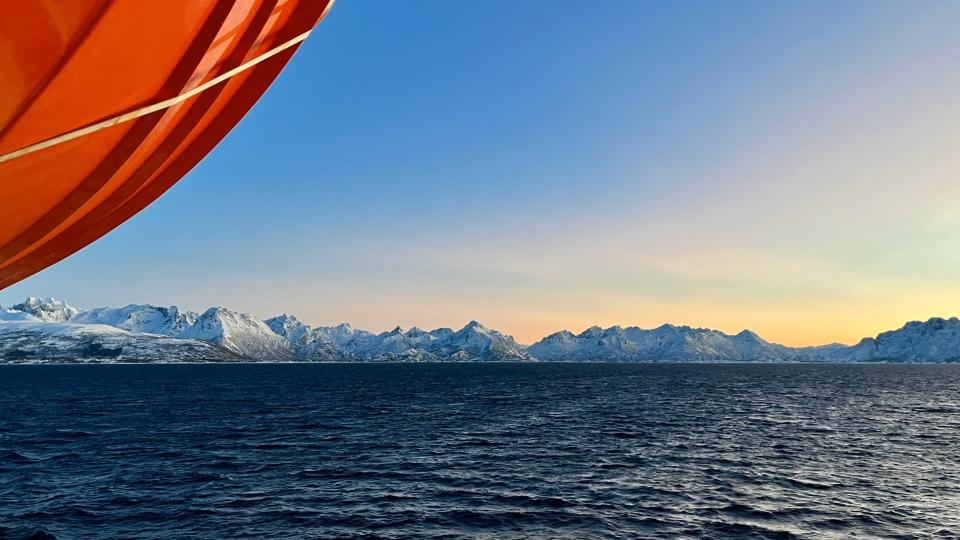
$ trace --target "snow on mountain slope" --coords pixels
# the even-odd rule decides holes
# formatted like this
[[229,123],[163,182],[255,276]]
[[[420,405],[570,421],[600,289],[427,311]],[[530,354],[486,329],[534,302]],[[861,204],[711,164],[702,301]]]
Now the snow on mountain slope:
[[576,335],[568,331],[557,332],[524,349],[511,337],[472,321],[458,331],[447,328],[426,331],[414,327],[375,334],[346,325],[311,327],[286,314],[262,322],[252,315],[217,307],[200,314],[170,306],[130,305],[120,308],[78,309],[60,300],[32,298],[0,310],[0,361],[15,362],[68,361],[218,361],[242,359],[257,361],[305,360],[310,361],[525,361],[533,360],[647,362],[773,362],[792,361],[847,362],[895,361],[900,362],[960,362],[960,319],[933,318],[925,322],[911,322],[897,330],[885,332],[851,346],[836,344],[814,347],[791,348],[768,342],[747,329],[733,336],[711,329],[666,325],[651,329],[594,326]]
[[432,345],[430,349],[434,354],[457,361],[529,361],[533,359],[522,346],[516,343],[513,337],[485,327],[476,321],[472,321],[459,331],[440,337]]
[[733,336],[715,330],[666,324],[649,330],[633,327],[623,328],[616,326],[605,329],[594,326],[577,335],[564,331],[555,333],[528,347],[527,352],[541,360],[636,362],[643,361],[727,362],[786,361],[800,360],[802,355],[793,349],[767,342],[752,332],[746,330]]
[[41,321],[37,317],[29,313],[8,309],[0,309],[0,322],[5,321]]
[[[185,353],[177,351],[188,349],[220,359],[226,357],[262,361],[289,360],[293,354],[293,348],[262,322],[248,314],[238,313],[222,308],[211,308],[201,315],[172,306],[131,305],[121,308],[99,308],[88,310],[77,309],[59,300],[31,298],[6,310],[1,320],[16,318],[32,317],[41,322],[60,322],[75,327],[70,333],[65,326],[57,331],[56,336],[68,336],[70,343],[63,344],[64,349],[75,350],[74,343],[87,339],[99,342],[103,331],[92,332],[88,327],[111,328],[131,334],[121,339],[113,339],[112,342],[122,341],[131,350],[147,342],[155,343],[151,351],[156,352],[161,345],[180,349],[171,351],[171,356],[182,357]],[[18,328],[19,335],[34,331],[41,340],[52,328],[37,326]],[[150,336],[142,339],[134,339],[138,335]]]
[[334,361],[342,359],[334,346],[328,341],[317,335],[306,325],[293,316],[283,314],[264,321],[268,328],[287,343],[291,350],[294,358],[301,360]]
[[180,310],[177,306],[163,307],[130,304],[122,308],[98,308],[79,312],[70,319],[71,322],[85,324],[104,324],[133,332],[153,333],[167,336],[178,337],[189,327],[196,323],[199,315],[194,312]]
[[238,356],[212,344],[200,341],[179,339],[150,334],[136,334],[107,325],[64,322],[45,322],[35,318],[31,320],[14,320],[4,319],[0,324],[0,360],[13,363],[78,362],[194,362],[239,360]]
[[9,307],[8,309],[30,314],[42,321],[49,322],[64,322],[69,320],[81,310],[69,305],[62,301],[54,298],[45,298],[29,297],[24,302]]
[[176,337],[207,341],[249,358],[262,361],[294,359],[294,349],[290,343],[273,332],[268,325],[249,314],[236,312],[220,307],[212,307],[198,317],[195,322],[178,333]]
[[334,361],[340,360],[361,361],[527,361],[532,359],[511,337],[486,328],[473,321],[457,332],[445,327],[428,332],[415,327],[405,331],[398,327],[391,331],[377,334],[355,329],[346,324],[330,327],[310,328],[293,317],[282,315],[268,320],[267,324],[279,335],[287,339],[296,352],[297,358],[305,360]]
[[960,362],[960,319],[953,317],[948,319],[932,318],[924,322],[916,321],[908,322],[901,329],[884,332],[873,338],[865,338],[842,354],[847,361],[886,361],[909,362]]
[[527,352],[541,360],[586,361],[619,361],[624,362],[647,361],[702,362],[861,362],[884,361],[907,362],[960,362],[960,319],[933,318],[925,322],[909,322],[902,329],[881,333],[875,338],[866,338],[854,346],[835,344],[813,347],[788,347],[767,342],[751,331],[745,330],[735,335],[729,335],[715,330],[668,325],[649,330],[632,327],[624,329],[617,326],[605,329],[594,326],[577,335],[567,331],[557,332],[528,347]]
[[287,340],[292,344],[298,344],[304,342],[307,334],[310,328],[295,317],[285,314],[268,319],[264,322],[272,332]]

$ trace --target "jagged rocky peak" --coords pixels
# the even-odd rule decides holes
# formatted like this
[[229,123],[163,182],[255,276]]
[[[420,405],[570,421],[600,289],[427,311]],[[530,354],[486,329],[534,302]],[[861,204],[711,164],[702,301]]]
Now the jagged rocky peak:
[[452,335],[468,336],[474,336],[478,335],[487,336],[495,332],[490,330],[477,321],[472,320],[459,330],[453,333]]
[[488,328],[476,321],[471,321],[459,331],[439,337],[433,347],[434,352],[456,361],[527,361],[533,359],[522,346],[515,341],[513,337]]
[[495,330],[491,330],[474,320],[472,320],[459,330],[449,335],[452,338],[457,338],[479,340],[487,341],[504,337],[504,335]]
[[366,331],[354,329],[349,323],[341,323],[331,327],[318,327],[313,330],[317,331],[321,331],[326,335],[330,336],[334,341],[341,342],[345,342],[354,338],[356,334],[369,334]]
[[299,359],[324,361],[343,360],[368,361],[447,361],[470,360],[527,360],[531,359],[511,337],[485,327],[477,321],[472,321],[456,332],[449,328],[439,328],[428,332],[415,326],[405,331],[400,326],[376,334],[363,330],[358,330],[345,323],[330,327],[322,326],[309,328],[287,314],[266,320],[267,325],[278,336],[284,338],[294,351],[294,356]]
[[297,342],[303,340],[305,335],[310,331],[310,327],[302,322],[294,316],[288,315],[284,314],[268,319],[264,322],[274,333],[293,342]]
[[354,343],[371,339],[376,336],[372,333],[364,330],[354,329],[349,323],[341,323],[334,326],[319,326],[312,329],[308,336],[308,341],[320,341],[329,342],[335,344],[339,347],[347,347]]
[[540,360],[618,361],[626,362],[665,361],[712,362],[721,361],[787,361],[796,359],[797,354],[785,347],[768,343],[752,332],[744,331],[734,337],[712,329],[665,324],[650,330],[633,326],[625,328],[614,326],[604,329],[594,325],[576,336],[568,332],[557,332],[530,346],[527,351]]
[[61,300],[51,297],[46,298],[34,297],[28,297],[25,301],[10,307],[11,310],[29,314],[44,322],[64,322],[68,321],[81,310],[68,304]]
[[203,340],[219,345],[229,350],[252,359],[273,360],[282,360],[291,358],[293,354],[292,348],[288,342],[273,332],[266,324],[250,314],[237,312],[221,307],[211,307],[197,318],[196,322],[182,333],[180,337]]
[[104,324],[133,332],[148,333],[177,337],[195,323],[199,316],[196,312],[182,310],[176,306],[163,307],[146,304],[131,304],[120,308],[111,308],[107,307],[91,309],[80,313],[73,317],[70,321],[85,324]]
[[574,342],[578,337],[568,330],[561,330],[548,335],[541,340],[547,342]]

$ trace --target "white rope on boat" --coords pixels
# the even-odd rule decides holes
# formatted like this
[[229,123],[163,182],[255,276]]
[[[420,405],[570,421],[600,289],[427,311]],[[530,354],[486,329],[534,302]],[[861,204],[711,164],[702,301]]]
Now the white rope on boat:
[[162,101],[71,131],[30,145],[4,154],[0,155],[0,163],[4,162],[87,135],[159,111],[172,107],[210,88],[219,84],[244,71],[292,47],[305,40],[312,30],[308,31],[192,89],[175,97]]

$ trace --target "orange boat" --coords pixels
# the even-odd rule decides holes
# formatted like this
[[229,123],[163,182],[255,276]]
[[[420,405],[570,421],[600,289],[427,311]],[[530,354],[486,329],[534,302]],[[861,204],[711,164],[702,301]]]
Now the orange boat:
[[334,0],[166,0],[153,2],[133,0],[25,0],[5,3],[0,17],[0,290],[66,257],[99,238],[155,200],[200,161],[244,115],[274,79],[313,27],[321,20]]

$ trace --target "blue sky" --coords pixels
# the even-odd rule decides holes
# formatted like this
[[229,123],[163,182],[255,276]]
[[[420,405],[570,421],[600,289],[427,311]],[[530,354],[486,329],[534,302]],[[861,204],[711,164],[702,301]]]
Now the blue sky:
[[31,295],[54,295],[87,307],[146,302],[200,309],[218,304],[268,317],[286,310],[315,325],[347,321],[366,328],[459,326],[473,318],[529,341],[558,328],[580,330],[593,323],[652,326],[665,322],[710,326],[734,333],[747,326],[769,338],[790,344],[847,341],[918,318],[960,313],[960,228],[958,159],[960,4],[949,2],[845,2],[437,1],[340,0],[247,118],[193,171],[145,211],[82,252],[0,293],[4,305]]

